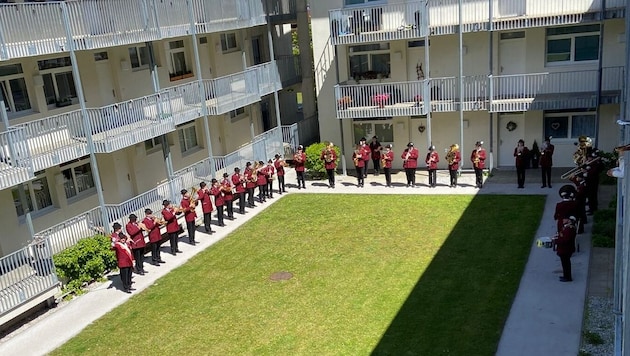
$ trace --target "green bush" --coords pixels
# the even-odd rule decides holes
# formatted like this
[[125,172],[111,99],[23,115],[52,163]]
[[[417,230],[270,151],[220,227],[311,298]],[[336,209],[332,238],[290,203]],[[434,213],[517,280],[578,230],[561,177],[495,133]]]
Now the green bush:
[[615,246],[615,241],[613,237],[603,235],[599,234],[593,234],[592,237],[592,243],[593,247],[614,248]]
[[54,263],[59,277],[67,280],[64,290],[66,292],[78,294],[82,293],[84,285],[92,281],[100,279],[107,271],[117,268],[117,263],[115,253],[111,249],[111,242],[110,238],[101,235],[97,235],[93,237],[82,239],[75,245],[57,254],[53,257]]
[[[307,159],[305,164],[308,171],[309,177],[313,179],[321,179],[326,177],[326,171],[325,167],[324,162],[321,158],[321,153],[326,147],[326,143],[321,142],[319,143],[315,143],[311,145],[306,148],[305,152]],[[338,164],[340,157],[340,150],[338,146],[334,146],[337,158],[336,163]]]
[[616,211],[612,209],[603,209],[595,212],[593,216],[593,223],[592,234],[593,246],[598,247],[614,247],[615,243],[616,217]]

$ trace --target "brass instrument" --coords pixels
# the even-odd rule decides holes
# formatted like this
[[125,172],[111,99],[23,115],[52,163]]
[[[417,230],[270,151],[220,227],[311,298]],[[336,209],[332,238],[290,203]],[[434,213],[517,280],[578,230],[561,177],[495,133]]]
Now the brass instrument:
[[331,163],[333,160],[334,153],[332,149],[329,147],[328,146],[325,150],[324,155],[324,159],[326,163]]
[[195,209],[197,205],[199,196],[198,194],[198,190],[194,187],[191,188],[190,201],[190,208]]
[[154,223],[160,226],[165,226],[166,224],[166,220],[165,222],[164,218],[159,218],[153,215],[148,215],[147,217],[153,220]]
[[387,153],[383,153],[385,154],[381,154],[381,164],[382,168],[385,168],[387,164]]
[[358,167],[359,165],[359,160],[362,160],[362,156],[360,150],[355,150],[353,159],[355,167]]
[[233,192],[233,188],[231,183],[227,179],[223,179],[221,182],[221,191],[228,194],[232,194]]
[[475,168],[477,168],[479,163],[480,163],[480,157],[479,152],[480,150],[478,149],[474,151],[473,163]]
[[302,163],[303,162],[302,155],[300,153],[296,153],[294,156],[294,160],[299,163]]
[[456,156],[455,152],[451,151],[448,151],[445,157],[446,160],[449,166],[453,164],[456,158]]
[[586,166],[598,161],[602,158],[600,157],[596,157],[590,160],[589,160],[578,166],[573,168],[562,175],[561,176],[562,179],[568,179],[570,180],[576,176],[587,172]]
[[407,163],[407,162],[409,159],[411,155],[411,149],[408,149],[405,157],[403,161],[405,162],[403,163]]

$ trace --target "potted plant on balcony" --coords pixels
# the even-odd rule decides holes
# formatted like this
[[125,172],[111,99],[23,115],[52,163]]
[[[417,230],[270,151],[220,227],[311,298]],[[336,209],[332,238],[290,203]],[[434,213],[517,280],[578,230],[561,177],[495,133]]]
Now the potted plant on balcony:
[[384,108],[385,103],[389,100],[390,96],[389,94],[385,93],[381,94],[378,94],[374,95],[372,99],[374,103],[376,103],[379,109],[380,108]]
[[183,79],[192,77],[193,75],[192,71],[188,70],[184,71],[180,71],[173,73],[169,73],[170,82],[171,81],[175,81]]
[[348,107],[352,102],[352,98],[348,96],[344,96],[338,100],[338,108],[344,110],[348,108]]
[[55,103],[56,107],[64,107],[72,105],[72,99],[69,97],[65,97],[63,98],[57,99]]
[[414,100],[416,104],[416,106],[420,107],[423,100],[423,99],[422,95],[419,94],[414,96]]

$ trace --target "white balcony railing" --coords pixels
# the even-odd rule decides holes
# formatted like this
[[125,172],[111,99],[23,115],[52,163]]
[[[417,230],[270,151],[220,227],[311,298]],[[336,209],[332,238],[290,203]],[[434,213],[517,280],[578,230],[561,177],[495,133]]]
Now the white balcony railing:
[[[64,52],[69,50],[65,25],[66,18],[69,23],[70,35],[77,50],[86,50],[118,46],[189,35],[191,25],[186,0],[113,0],[103,1],[71,0],[37,3],[0,4],[0,60]],[[266,24],[266,17],[261,0],[192,0],[195,27],[198,33],[208,33],[246,28]]]
[[427,32],[426,8],[426,0],[412,1],[406,3],[337,9],[329,11],[330,29],[332,44],[348,44],[416,38],[425,36]]
[[214,79],[204,81],[204,87],[208,99],[206,103],[215,109],[211,114],[216,115],[224,114],[241,107],[255,103],[261,99],[259,89],[258,77],[256,68],[249,68],[243,72],[237,73]]
[[446,112],[459,110],[459,104],[463,104],[463,110],[468,111],[487,110],[488,92],[488,77],[483,75],[475,76],[464,76],[463,81],[463,91],[461,97],[459,88],[460,84],[459,78],[455,77],[435,78],[430,78],[431,106],[431,112]]
[[6,189],[34,178],[33,174],[34,170],[30,152],[28,147],[24,130],[19,128],[11,128],[6,131],[0,133],[0,189]]
[[272,20],[286,21],[287,20],[295,20],[297,17],[297,5],[296,0],[264,0],[264,3],[266,11]]
[[278,68],[279,64],[278,62],[268,62],[261,64],[257,65],[247,68],[255,70],[259,87],[259,96],[261,97],[275,92],[282,89],[282,85]]
[[428,92],[428,80],[410,82],[352,85],[336,85],[335,92],[337,104],[337,118],[341,119],[346,118],[365,118],[399,116],[409,116],[422,115],[426,114],[424,98]]

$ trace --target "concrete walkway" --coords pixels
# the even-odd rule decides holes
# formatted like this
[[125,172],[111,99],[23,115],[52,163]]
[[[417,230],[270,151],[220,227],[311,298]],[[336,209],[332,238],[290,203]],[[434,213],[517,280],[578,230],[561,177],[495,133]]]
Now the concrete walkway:
[[[590,254],[590,223],[586,232],[578,237],[581,249],[572,259],[574,283],[560,283],[557,278],[561,272],[559,259],[552,250],[536,247],[536,238],[532,240],[531,253],[499,345],[497,355],[515,356],[520,355],[577,355],[579,347]],[[226,221],[227,227],[217,228],[217,233],[209,235],[198,231],[197,246],[188,245],[185,238],[180,241],[180,249],[184,252],[175,256],[162,254],[166,264],[157,267],[145,264],[148,275],[134,277],[136,291],[132,294],[123,293],[116,287],[119,283],[118,275],[114,274],[109,281],[99,285],[88,293],[45,314],[33,322],[0,340],[0,355],[42,355],[52,351],[76,335],[85,327],[144,289],[154,284],[158,279],[221,239],[284,196],[274,194],[275,198],[270,202],[249,210],[245,216],[238,215],[235,221]],[[554,231],[553,211],[558,200],[557,189],[563,184],[558,177],[562,171],[554,172],[554,189],[540,188],[538,171],[529,172],[525,189],[516,189],[516,179],[514,171],[496,171],[481,190],[474,188],[474,176],[466,172],[459,180],[461,187],[454,189],[448,187],[448,172],[438,172],[438,188],[428,188],[426,171],[417,172],[417,188],[406,188],[404,173],[400,172],[393,177],[394,188],[384,188],[385,175],[376,176],[370,175],[365,182],[365,188],[356,188],[356,178],[349,176],[337,176],[336,189],[329,189],[325,181],[307,181],[307,190],[296,190],[295,185],[295,172],[289,170],[286,180],[289,185],[288,192],[294,193],[427,194],[542,194],[548,196],[543,217],[536,236],[551,236]]]

